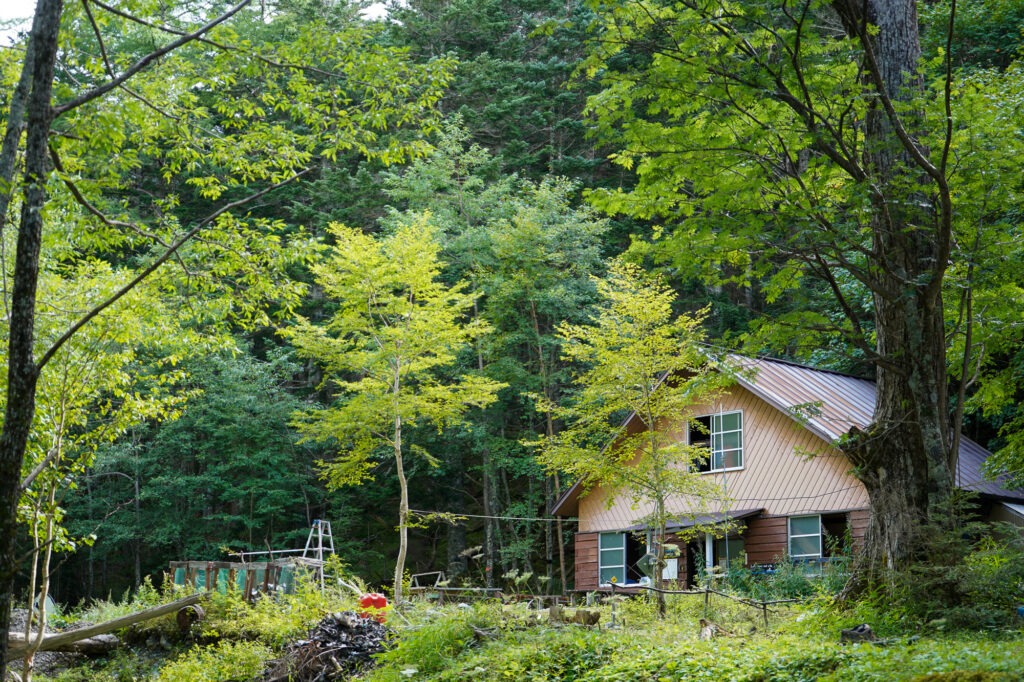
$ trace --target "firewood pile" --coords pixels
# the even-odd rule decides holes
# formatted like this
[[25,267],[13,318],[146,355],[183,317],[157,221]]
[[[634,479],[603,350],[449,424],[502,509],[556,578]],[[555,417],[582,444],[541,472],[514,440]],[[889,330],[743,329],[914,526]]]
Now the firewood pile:
[[366,667],[372,662],[371,655],[384,651],[388,640],[388,629],[373,618],[363,618],[353,612],[340,612],[327,615],[306,637],[292,645],[285,656],[275,661],[270,670],[264,678],[265,682],[325,682],[329,680],[342,679]]

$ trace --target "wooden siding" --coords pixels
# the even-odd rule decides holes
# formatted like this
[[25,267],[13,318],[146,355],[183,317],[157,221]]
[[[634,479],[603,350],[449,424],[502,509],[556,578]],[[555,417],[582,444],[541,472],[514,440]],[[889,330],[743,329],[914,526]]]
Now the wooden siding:
[[744,551],[747,553],[747,565],[774,563],[787,552],[788,540],[788,528],[787,517],[756,517],[748,519],[748,526],[744,538]]
[[870,518],[870,509],[860,509],[851,511],[849,517],[851,537],[853,543],[854,549],[859,549],[862,547],[864,538]]
[[575,538],[575,574],[574,587],[578,590],[592,590],[598,587],[598,547],[599,537],[598,533],[576,533]]
[[[693,408],[695,416],[740,410],[743,414],[744,469],[723,474],[704,474],[728,490],[715,500],[708,511],[715,512],[730,509],[763,508],[765,516],[785,516],[813,513],[825,513],[867,508],[868,501],[864,486],[851,475],[849,460],[823,440],[800,426],[793,418],[765,402],[744,388],[735,386],[715,404]],[[579,532],[622,529],[633,525],[652,510],[648,502],[632,507],[628,498],[618,497],[612,505],[607,504],[610,491],[598,485],[579,500]],[[670,510],[677,513],[698,512],[698,505],[684,498],[674,498],[669,501]]]

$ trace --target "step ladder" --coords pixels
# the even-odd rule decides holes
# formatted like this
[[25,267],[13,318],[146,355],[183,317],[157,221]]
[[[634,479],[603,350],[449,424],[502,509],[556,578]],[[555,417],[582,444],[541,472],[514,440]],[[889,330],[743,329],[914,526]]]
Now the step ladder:
[[324,573],[323,569],[325,552],[335,553],[331,523],[324,520],[314,519],[301,557],[318,560],[317,570],[319,577],[322,592],[324,588]]

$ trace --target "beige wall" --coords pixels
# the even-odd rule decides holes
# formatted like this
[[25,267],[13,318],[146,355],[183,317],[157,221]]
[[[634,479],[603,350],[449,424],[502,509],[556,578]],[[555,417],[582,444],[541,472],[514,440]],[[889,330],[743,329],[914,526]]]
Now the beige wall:
[[[710,511],[722,511],[726,509],[763,509],[766,516],[851,510],[868,507],[868,499],[864,486],[849,473],[851,466],[846,458],[818,437],[801,427],[794,420],[737,385],[714,404],[693,410],[694,415],[743,410],[744,470],[726,472],[724,482],[728,491],[712,501]],[[633,525],[650,510],[650,505],[644,503],[633,509],[629,498],[619,496],[611,508],[607,508],[608,490],[597,486],[579,500],[579,532],[620,529]],[[680,513],[696,509],[692,503],[680,498],[671,500],[670,509]],[[723,474],[705,474],[722,487]],[[807,453],[819,453],[808,460]]]

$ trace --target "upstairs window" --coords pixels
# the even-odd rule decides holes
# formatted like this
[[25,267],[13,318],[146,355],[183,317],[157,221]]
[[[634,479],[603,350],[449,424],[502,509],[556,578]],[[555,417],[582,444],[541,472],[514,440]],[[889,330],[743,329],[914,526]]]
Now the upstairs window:
[[710,452],[706,460],[698,462],[698,472],[713,472],[743,469],[742,411],[697,417],[694,421],[700,426],[691,423],[689,430],[689,444],[707,448]]

